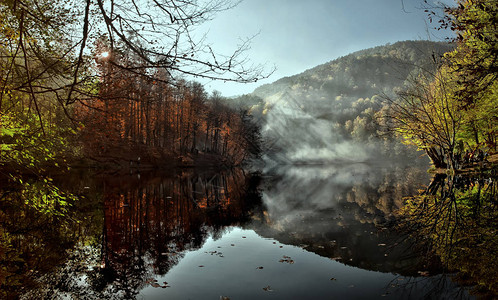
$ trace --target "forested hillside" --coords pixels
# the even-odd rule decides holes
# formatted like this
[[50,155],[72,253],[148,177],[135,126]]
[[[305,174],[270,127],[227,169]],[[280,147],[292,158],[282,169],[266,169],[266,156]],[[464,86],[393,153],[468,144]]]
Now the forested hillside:
[[386,99],[395,97],[397,91],[405,89],[423,70],[434,72],[437,68],[437,63],[445,52],[451,51],[454,47],[452,44],[426,41],[406,41],[364,50],[342,57],[294,76],[282,78],[271,84],[264,85],[256,89],[252,94],[239,97],[235,102],[249,106],[253,115],[258,116],[265,125],[264,134],[267,139],[267,146],[277,152],[283,151],[287,154],[285,158],[295,161],[342,159],[363,160],[371,159],[374,155],[393,156],[406,152],[405,146],[397,142],[391,143],[394,137],[380,130],[382,121],[377,115],[382,109],[386,109]]

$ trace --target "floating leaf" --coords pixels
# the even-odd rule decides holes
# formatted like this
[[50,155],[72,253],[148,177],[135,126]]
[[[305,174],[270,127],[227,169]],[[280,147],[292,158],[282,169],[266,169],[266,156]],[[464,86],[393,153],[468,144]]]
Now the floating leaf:
[[269,285],[268,286],[263,288],[263,290],[269,292],[273,291]]
[[294,264],[294,260],[291,259],[291,257],[284,255],[282,260],[281,258],[279,261],[279,262],[284,263]]
[[264,269],[262,268],[264,267],[260,266],[255,269]]

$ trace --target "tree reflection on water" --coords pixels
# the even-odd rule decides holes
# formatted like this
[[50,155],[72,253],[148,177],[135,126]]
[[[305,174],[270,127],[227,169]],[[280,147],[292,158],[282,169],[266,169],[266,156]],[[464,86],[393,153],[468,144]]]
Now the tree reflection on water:
[[68,178],[60,183],[77,191],[81,198],[65,216],[44,215],[22,204],[22,196],[9,194],[8,201],[3,199],[0,247],[0,261],[2,265],[0,272],[1,298],[17,298],[21,293],[24,299],[51,299],[55,295],[63,297],[100,299],[111,298],[134,298],[143,287],[155,282],[149,282],[154,276],[164,274],[181,260],[186,250],[192,250],[200,248],[208,236],[221,236],[228,226],[238,226],[247,222],[251,214],[260,203],[257,187],[259,181],[258,176],[245,174],[241,169],[225,172],[212,172],[178,171],[172,174],[146,174],[127,176],[90,175],[82,180],[78,175]]
[[255,190],[249,185],[257,183],[257,178],[247,176],[240,170],[234,170],[230,172],[220,173],[193,174],[188,172],[180,174],[174,178],[154,178],[135,188],[130,188],[116,182],[107,187],[104,195],[105,203],[105,219],[103,231],[101,272],[107,286],[119,286],[126,297],[132,297],[149,280],[157,275],[164,275],[183,258],[185,250],[200,249],[208,236],[221,236],[227,226],[239,226],[249,220],[252,207],[258,204],[257,194],[250,194],[248,190]]
[[497,176],[479,177],[459,175],[455,176],[448,176],[439,174],[435,176],[428,188],[419,196],[408,198],[404,207],[400,210],[401,228],[410,232],[416,239],[420,248],[428,252],[428,256],[434,254],[439,257],[449,272],[456,272],[454,279],[462,285],[473,286],[472,292],[478,296],[488,298],[498,295],[498,285],[496,281],[498,277],[498,239],[496,233],[498,227]]
[[[343,281],[354,273],[371,278],[370,289],[357,287],[356,292],[369,292],[381,297],[381,291],[417,299],[417,295],[467,297],[466,290],[457,289],[442,270],[459,271],[455,278],[462,285],[480,285],[476,291],[484,295],[497,294],[493,280],[496,276],[496,179],[437,176],[422,195],[411,198],[430,178],[423,168],[411,167],[382,167],[357,164],[344,166],[326,166],[292,167],[266,172],[264,177],[237,169],[223,172],[180,170],[166,174],[140,174],[121,176],[97,175],[67,177],[58,183],[81,198],[63,216],[43,214],[24,205],[20,196],[2,189],[0,256],[2,267],[0,271],[1,298],[50,299],[55,297],[100,299],[113,298],[129,299],[164,288],[166,292],[189,293],[179,287],[195,279],[202,283],[202,273],[221,274],[234,264],[255,271],[265,257],[293,257],[293,273],[272,276],[272,288],[278,287],[278,278],[304,283],[320,297],[355,293]],[[219,248],[204,249],[205,245],[220,246],[215,241],[225,241],[223,261],[212,261],[211,268],[202,268],[204,272],[186,273],[187,282],[177,282],[170,288],[167,277],[189,264],[189,255],[197,251],[211,258]],[[242,271],[230,282],[223,282],[224,290],[241,282],[255,282],[261,274],[276,274],[283,264],[276,259],[273,266],[268,260],[258,274]],[[331,277],[321,277],[327,284],[320,283],[316,276],[329,273],[329,268],[340,269],[344,272],[332,274],[345,291],[330,286]],[[252,246],[244,249],[242,240],[234,247],[228,242],[238,230],[243,230],[249,238],[239,237]],[[401,242],[403,234],[389,226],[400,221],[403,229],[411,232],[413,237]],[[412,247],[413,240],[432,255],[422,255]],[[236,288],[246,298],[257,290]],[[278,290],[281,299],[295,292]],[[261,256],[252,256],[255,250],[268,252]],[[393,279],[385,291],[384,278]]]

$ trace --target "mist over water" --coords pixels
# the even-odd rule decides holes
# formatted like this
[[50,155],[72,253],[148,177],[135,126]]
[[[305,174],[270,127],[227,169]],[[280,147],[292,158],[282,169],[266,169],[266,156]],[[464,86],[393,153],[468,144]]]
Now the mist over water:
[[[263,191],[262,198],[269,215],[273,217],[273,222],[287,228],[290,227],[289,231],[297,230],[296,225],[307,219],[308,224],[320,223],[320,219],[325,218],[330,226],[338,221],[328,222],[336,217],[343,220],[349,216],[356,222],[363,222],[368,219],[366,215],[370,216],[369,222],[375,222],[379,216],[385,221],[395,211],[402,206],[404,197],[416,194],[418,190],[430,181],[430,176],[423,168],[405,166],[397,164],[378,164],[355,163],[346,164],[291,166],[282,166],[265,171],[272,179]],[[354,205],[357,210],[343,207],[347,203]]]

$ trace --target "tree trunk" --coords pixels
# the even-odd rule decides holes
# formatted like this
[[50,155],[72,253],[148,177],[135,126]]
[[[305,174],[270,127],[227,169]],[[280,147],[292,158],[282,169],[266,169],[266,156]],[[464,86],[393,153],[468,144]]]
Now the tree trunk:
[[427,154],[431,160],[435,168],[445,168],[448,166],[447,165],[444,159],[444,156],[437,151],[436,148],[432,147],[430,148],[426,148],[425,150]]

